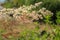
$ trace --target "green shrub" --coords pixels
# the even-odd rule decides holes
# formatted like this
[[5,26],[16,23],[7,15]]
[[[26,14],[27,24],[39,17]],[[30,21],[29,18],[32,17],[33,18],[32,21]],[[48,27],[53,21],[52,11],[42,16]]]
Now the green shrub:
[[60,24],[60,11],[56,13],[56,18],[57,16],[56,23],[59,24]]

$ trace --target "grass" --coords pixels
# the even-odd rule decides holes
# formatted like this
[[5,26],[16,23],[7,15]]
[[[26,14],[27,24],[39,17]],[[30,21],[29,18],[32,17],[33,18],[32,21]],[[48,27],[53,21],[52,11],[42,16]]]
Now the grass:
[[[59,40],[60,39],[60,27],[59,26],[55,26],[55,25],[49,25],[47,24],[47,25],[46,24],[43,24],[41,25],[35,22],[33,23],[26,24],[25,22],[24,24],[17,24],[17,26],[15,26],[14,27],[12,26],[13,24],[12,25],[9,25],[11,29],[8,28],[8,25],[6,29],[3,29],[2,27],[5,27],[3,23],[3,26],[1,27],[1,25],[0,25],[0,40]],[[0,24],[1,24],[1,23]],[[6,24],[6,23],[5,23]],[[7,29],[7,30],[6,30]]]

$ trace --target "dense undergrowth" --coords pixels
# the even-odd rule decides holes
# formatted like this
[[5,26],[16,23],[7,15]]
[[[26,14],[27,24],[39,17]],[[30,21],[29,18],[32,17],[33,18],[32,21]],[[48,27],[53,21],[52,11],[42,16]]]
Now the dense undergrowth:
[[[18,1],[16,1],[14,2],[14,0],[13,1],[12,3],[10,3],[7,1],[7,3],[6,2],[4,6],[7,7],[2,9],[2,10],[0,10],[0,40],[60,40],[60,12],[58,12],[58,10],[57,11],[53,9],[51,9],[52,6],[53,5],[53,7],[55,7],[55,3],[56,1],[53,2],[52,0],[51,1],[49,1],[48,0],[46,2],[42,0],[41,1],[43,1],[43,2],[38,2],[38,1],[40,1],[40,0],[37,0],[35,1],[35,0],[30,0],[30,1],[26,0],[26,2],[24,3],[23,0],[21,0],[21,2],[20,1],[18,2]],[[56,20],[55,20],[56,21],[56,24],[53,23],[52,19],[53,19],[52,16],[54,16],[54,10],[56,15],[55,16],[56,16]],[[44,6],[45,5],[45,7],[40,7],[42,3],[43,4],[43,2],[46,3],[46,4],[43,5]],[[50,3],[52,1],[51,5],[49,4],[47,5],[47,3]],[[14,8],[18,6],[21,6],[17,8]],[[36,3],[34,4],[34,2],[38,2],[38,3]],[[27,4],[27,2],[30,2]],[[23,5],[23,3],[25,4]],[[54,3],[54,4],[52,4],[52,3]],[[53,10],[53,12],[51,12]],[[49,10],[46,9],[49,9]],[[18,5],[17,4],[18,3]],[[12,7],[14,7],[12,8]],[[48,7],[50,7],[48,8]],[[13,2],[14,2],[14,3]],[[20,2],[20,3],[19,3]],[[8,4],[7,4],[8,3]],[[13,4],[12,4],[13,3]],[[31,4],[31,5],[30,4]],[[46,8],[45,8],[46,7]],[[57,7],[56,7],[57,8]],[[50,9],[51,9],[51,10]],[[50,10],[50,11],[49,10]],[[56,13],[57,12],[57,13]]]

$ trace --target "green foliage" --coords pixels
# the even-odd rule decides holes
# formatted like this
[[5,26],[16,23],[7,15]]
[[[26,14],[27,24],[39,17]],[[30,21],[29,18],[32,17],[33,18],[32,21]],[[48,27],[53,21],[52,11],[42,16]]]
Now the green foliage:
[[24,4],[25,4],[25,0],[18,0],[18,3],[16,3],[20,6]]
[[42,7],[44,7],[51,11],[55,13],[57,10],[60,10],[60,1],[58,0],[36,0],[37,2],[42,1],[43,3]]
[[43,20],[47,23],[51,23],[51,15],[49,16],[50,15],[46,16],[45,15],[45,20]]
[[5,8],[12,8],[13,6],[13,4],[8,2],[3,5]]
[[30,5],[35,3],[35,0],[25,0],[25,5]]
[[[20,5],[30,5],[30,4],[33,4],[37,2],[39,2],[42,1],[43,3],[42,7],[44,7],[52,11],[55,12],[55,11],[60,10],[60,1],[59,0],[17,0],[17,1],[15,0],[13,1],[13,3],[8,2],[8,4],[3,4],[7,6],[9,3],[10,7],[11,7],[12,4],[16,6],[20,6]],[[10,5],[11,4],[11,5]]]
[[59,24],[60,24],[60,12],[59,10],[56,14],[57,20],[56,18],[56,23]]

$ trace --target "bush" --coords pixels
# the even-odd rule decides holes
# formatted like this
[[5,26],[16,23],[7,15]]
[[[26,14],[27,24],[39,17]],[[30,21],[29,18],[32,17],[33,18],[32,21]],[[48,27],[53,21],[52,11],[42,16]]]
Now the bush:
[[56,23],[59,24],[60,24],[60,12],[59,10],[56,14],[57,20],[56,18]]

